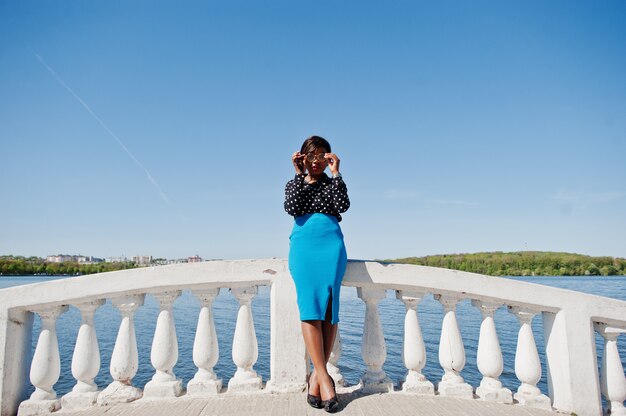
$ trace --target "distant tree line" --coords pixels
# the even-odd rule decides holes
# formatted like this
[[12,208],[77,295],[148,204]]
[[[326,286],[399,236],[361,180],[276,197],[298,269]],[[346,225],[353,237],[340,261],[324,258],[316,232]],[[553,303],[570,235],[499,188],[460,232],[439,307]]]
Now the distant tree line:
[[402,258],[388,261],[452,269],[495,276],[595,276],[626,275],[626,258],[597,257],[568,253],[526,251],[521,252],[495,252],[464,254],[435,255],[431,256]]
[[92,264],[81,264],[74,262],[48,263],[44,259],[37,257],[32,257],[14,256],[11,255],[7,256],[0,256],[0,275],[9,275],[13,276],[28,275],[80,275],[114,271],[138,267],[132,262],[125,262],[121,263],[111,262],[104,262]]

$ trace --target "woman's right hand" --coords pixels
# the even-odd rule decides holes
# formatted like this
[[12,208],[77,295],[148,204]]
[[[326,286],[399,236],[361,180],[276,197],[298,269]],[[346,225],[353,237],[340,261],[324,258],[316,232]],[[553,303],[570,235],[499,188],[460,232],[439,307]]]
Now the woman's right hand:
[[292,162],[296,172],[296,174],[303,174],[304,169],[303,160],[305,156],[299,152],[295,152],[292,156]]

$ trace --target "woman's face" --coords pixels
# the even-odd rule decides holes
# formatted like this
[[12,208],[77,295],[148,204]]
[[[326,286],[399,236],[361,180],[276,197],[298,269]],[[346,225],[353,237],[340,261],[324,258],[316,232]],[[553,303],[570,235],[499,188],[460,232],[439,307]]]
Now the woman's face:
[[315,148],[313,151],[306,154],[304,160],[305,167],[310,174],[315,175],[320,175],[324,171],[328,164],[327,160],[323,156],[327,153],[326,149],[322,148]]

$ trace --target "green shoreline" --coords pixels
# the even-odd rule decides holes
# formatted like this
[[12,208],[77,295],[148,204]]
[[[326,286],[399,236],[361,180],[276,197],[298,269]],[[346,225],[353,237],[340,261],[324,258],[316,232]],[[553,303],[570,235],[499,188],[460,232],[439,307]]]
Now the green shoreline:
[[[496,252],[449,254],[382,260],[388,262],[422,265],[451,269],[476,273],[493,276],[603,276],[626,275],[626,259],[603,256],[598,257],[569,253],[529,251],[519,252]],[[118,263],[110,263],[80,264],[72,262],[56,263],[48,263],[42,258],[34,257],[12,256],[0,256],[0,276],[28,276],[33,275],[56,276],[79,275],[89,274],[135,268],[139,266],[132,262]]]
[[419,257],[413,257],[384,260],[388,262],[411,264],[445,268],[476,273],[493,276],[603,276],[626,275],[626,259],[606,256],[590,256],[571,253],[531,251],[522,251],[520,252],[490,252],[466,254],[450,254]]
[[47,263],[44,259],[37,257],[32,257],[14,256],[10,255],[8,256],[0,256],[0,276],[29,276],[33,275],[52,276],[70,276],[92,274],[113,271],[128,269],[138,267],[134,262],[103,262],[91,264],[81,264],[74,262]]

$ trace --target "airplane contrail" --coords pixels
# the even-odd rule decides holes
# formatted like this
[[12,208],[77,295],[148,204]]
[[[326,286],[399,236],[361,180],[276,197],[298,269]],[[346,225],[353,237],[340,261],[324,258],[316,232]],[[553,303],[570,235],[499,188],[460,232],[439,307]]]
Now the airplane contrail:
[[183,218],[185,217],[181,210],[173,203],[165,193],[149,171],[132,153],[121,140],[104,122],[90,107],[78,94],[74,92],[72,88],[67,85],[64,81],[45,61],[39,54],[33,52],[39,61],[55,78],[85,109],[106,131],[119,145],[126,153],[130,158],[146,175],[151,184],[155,187],[163,201],[177,209]]

